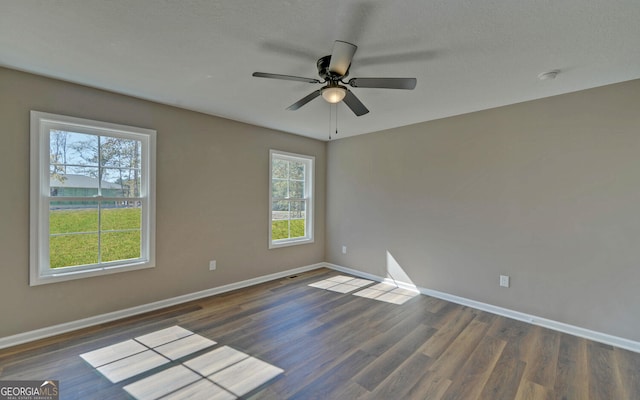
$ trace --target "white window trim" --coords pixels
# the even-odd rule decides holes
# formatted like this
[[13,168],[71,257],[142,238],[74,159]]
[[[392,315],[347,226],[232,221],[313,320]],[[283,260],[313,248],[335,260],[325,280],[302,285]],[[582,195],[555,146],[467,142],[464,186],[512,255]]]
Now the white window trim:
[[[270,149],[269,159],[269,201],[268,248],[273,249],[297,245],[314,243],[314,202],[315,184],[314,180],[315,172],[315,157],[313,156],[299,154]],[[307,200],[307,208],[305,212],[306,217],[305,228],[306,237],[288,239],[272,240],[272,213],[273,207],[272,186],[272,171],[274,155],[281,158],[287,158],[298,161],[302,160],[310,165],[310,168],[305,168],[305,197]]]
[[[155,179],[156,131],[154,130],[35,111],[31,111],[30,147],[30,285],[32,286],[155,267]],[[115,137],[135,138],[143,143],[142,150],[142,173],[143,187],[147,190],[141,196],[145,202],[142,215],[141,228],[142,253],[141,258],[128,263],[119,262],[103,264],[91,267],[55,272],[49,268],[49,172],[49,159],[50,155],[49,130],[56,127],[65,130],[73,130],[77,132],[91,133]]]

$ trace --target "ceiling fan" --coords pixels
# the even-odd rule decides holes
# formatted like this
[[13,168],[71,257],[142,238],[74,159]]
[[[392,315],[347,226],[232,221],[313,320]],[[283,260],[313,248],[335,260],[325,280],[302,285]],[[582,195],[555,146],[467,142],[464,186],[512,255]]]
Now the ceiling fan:
[[364,105],[345,85],[360,88],[376,88],[413,90],[417,82],[416,78],[352,78],[347,81],[343,81],[348,74],[352,59],[357,49],[356,45],[343,41],[336,40],[331,54],[320,58],[317,62],[318,73],[322,80],[318,79],[260,72],[255,72],[251,75],[255,77],[297,81],[316,84],[326,85],[301,99],[287,108],[289,110],[297,110],[320,95],[328,102],[334,104],[343,101],[358,117],[370,112]]

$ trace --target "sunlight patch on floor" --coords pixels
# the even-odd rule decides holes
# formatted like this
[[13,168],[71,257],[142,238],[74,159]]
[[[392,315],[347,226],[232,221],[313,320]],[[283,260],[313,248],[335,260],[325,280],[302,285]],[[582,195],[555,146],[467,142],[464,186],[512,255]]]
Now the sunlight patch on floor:
[[349,293],[354,292],[353,295],[399,305],[404,303],[419,294],[419,292],[398,287],[398,286],[386,283],[381,283],[371,286],[367,286],[375,282],[374,281],[346,276],[340,275],[309,284],[308,286],[342,293]]
[[391,284],[383,283],[379,283],[379,284],[372,286],[355,293],[353,294],[356,296],[368,298],[395,304],[402,304],[419,294],[419,292],[403,289]]
[[109,346],[87,353],[81,355],[82,358],[91,365],[96,368],[112,362],[147,350],[147,347],[133,340],[128,340],[126,341]]
[[221,346],[205,353],[185,360],[186,357],[199,353],[218,344],[214,341],[177,326],[168,328],[85,353],[79,356],[113,383],[117,383],[151,371],[155,369],[162,370],[122,387],[125,391],[138,400],[157,399],[196,399],[219,400],[235,399],[249,393],[282,374],[283,370],[228,346]]
[[136,354],[102,366],[96,369],[114,384],[124,380],[135,376],[159,366],[169,363],[169,360],[150,350],[149,350]]
[[176,360],[183,357],[216,344],[216,342],[195,334],[194,334],[157,347],[154,350],[164,356],[172,360]]
[[182,365],[178,365],[128,385],[123,388],[135,398],[140,400],[147,399],[158,399],[202,379],[202,377]]
[[174,326],[154,332],[141,336],[135,338],[135,340],[149,347],[153,348],[173,341],[193,334],[193,332],[187,330],[179,326]]
[[339,275],[320,281],[308,285],[310,286],[336,292],[343,293],[348,293],[359,289],[372,283],[373,281],[345,276]]

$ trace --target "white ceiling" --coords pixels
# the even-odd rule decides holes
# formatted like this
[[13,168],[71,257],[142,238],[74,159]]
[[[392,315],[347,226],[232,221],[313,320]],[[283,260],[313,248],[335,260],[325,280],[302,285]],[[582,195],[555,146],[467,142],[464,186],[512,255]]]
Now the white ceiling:
[[[327,140],[336,120],[330,121],[330,106],[320,97],[295,112],[285,108],[321,86],[312,84],[251,77],[257,71],[317,78],[316,59],[330,53],[335,39],[358,44],[349,77],[416,77],[418,82],[415,91],[357,88],[351,89],[371,112],[358,118],[343,104],[337,104],[339,138],[640,78],[640,0],[408,0],[404,1],[290,0],[0,0],[0,65],[310,137]],[[538,74],[555,69],[562,71],[555,80],[537,80]]]

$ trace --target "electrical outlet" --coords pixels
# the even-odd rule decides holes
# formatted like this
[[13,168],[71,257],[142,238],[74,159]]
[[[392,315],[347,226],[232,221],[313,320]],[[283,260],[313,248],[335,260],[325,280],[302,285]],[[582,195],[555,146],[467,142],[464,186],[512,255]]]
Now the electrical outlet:
[[216,260],[211,260],[209,263],[209,270],[212,270],[210,271],[216,270],[217,266],[216,264]]
[[342,254],[347,254],[347,246],[342,246]]
[[500,286],[503,287],[510,287],[510,280],[509,276],[505,275],[500,275]]

